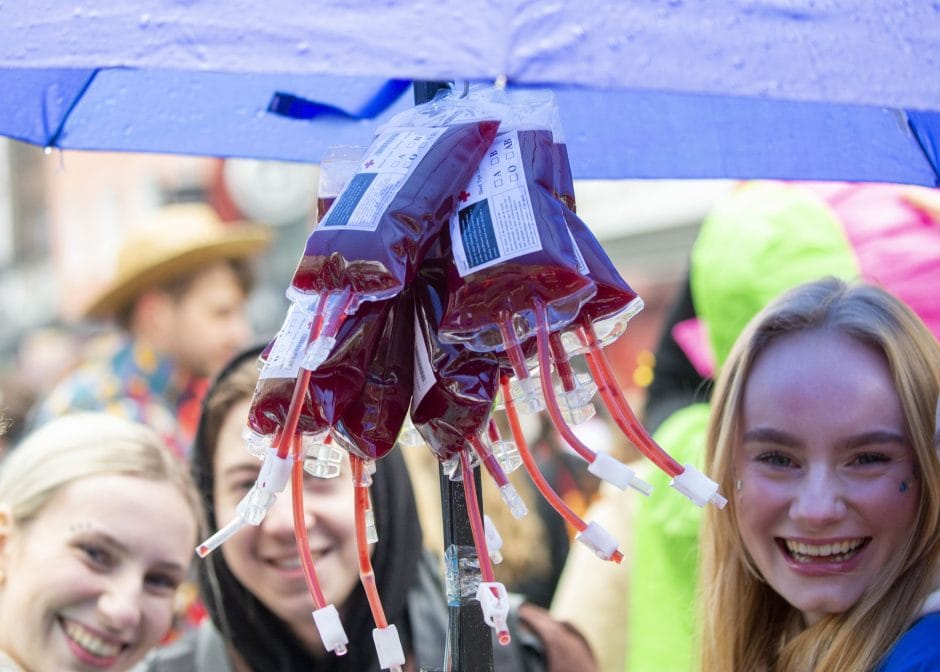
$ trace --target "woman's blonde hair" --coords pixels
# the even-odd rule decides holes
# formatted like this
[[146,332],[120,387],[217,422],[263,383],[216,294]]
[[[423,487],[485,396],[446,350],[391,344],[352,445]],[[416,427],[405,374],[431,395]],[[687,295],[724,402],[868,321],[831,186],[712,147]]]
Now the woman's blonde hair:
[[738,339],[715,387],[706,450],[706,470],[725,492],[733,492],[732,458],[741,436],[742,396],[755,360],[776,340],[791,333],[819,330],[836,330],[880,349],[886,356],[903,409],[907,433],[921,485],[915,524],[875,584],[869,587],[849,611],[827,616],[810,627],[804,627],[800,613],[764,582],[742,543],[733,497],[726,510],[707,510],[701,540],[700,669],[704,672],[724,671],[773,672],[859,672],[873,669],[913,620],[927,593],[940,556],[940,463],[933,445],[935,404],[940,392],[940,346],[925,325],[905,304],[880,288],[828,278],[799,286],[782,295],[755,317]]
[[168,450],[159,436],[147,426],[104,413],[90,412],[64,416],[53,420],[31,433],[0,465],[0,502],[9,507],[14,521],[26,525],[37,516],[45,505],[59,489],[78,479],[103,475],[124,475],[168,483],[176,488],[192,512],[200,533],[205,529],[200,499],[185,464]]

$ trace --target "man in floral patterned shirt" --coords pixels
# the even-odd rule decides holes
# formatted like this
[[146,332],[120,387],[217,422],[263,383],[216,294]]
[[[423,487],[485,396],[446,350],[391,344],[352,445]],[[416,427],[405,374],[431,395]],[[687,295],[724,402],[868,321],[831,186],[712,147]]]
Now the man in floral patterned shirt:
[[78,410],[104,410],[148,424],[159,432],[181,458],[187,457],[195,430],[198,408],[207,380],[251,338],[244,305],[253,282],[248,262],[271,240],[268,228],[256,224],[224,225],[210,207],[204,204],[175,204],[158,210],[151,225],[129,236],[118,253],[116,277],[82,311],[89,318],[111,318],[121,327],[114,339],[58,385],[36,409],[32,422],[37,425],[55,416]]

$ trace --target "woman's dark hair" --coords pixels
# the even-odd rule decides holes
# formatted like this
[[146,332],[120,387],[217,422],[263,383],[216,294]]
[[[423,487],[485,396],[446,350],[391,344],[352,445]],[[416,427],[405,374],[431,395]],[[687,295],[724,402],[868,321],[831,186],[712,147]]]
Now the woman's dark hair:
[[[255,672],[305,672],[324,670],[358,672],[378,666],[370,632],[374,626],[364,590],[358,583],[344,603],[336,605],[350,641],[347,654],[342,657],[327,653],[325,658],[317,658],[296,639],[285,624],[257,599],[232,573],[219,550],[198,563],[199,588],[209,615],[230,646],[234,647]],[[405,463],[399,452],[393,451],[378,464],[371,489],[375,522],[379,536],[373,555],[374,571],[388,621],[403,626],[407,594],[415,580],[422,543],[414,497]],[[214,509],[214,457],[221,427],[230,410],[239,402],[251,398],[258,376],[257,360],[263,348],[256,347],[243,352],[231,361],[219,375],[206,395],[192,454],[192,473],[204,504],[211,533],[220,527]],[[410,647],[409,633],[405,630],[402,637],[406,652]]]

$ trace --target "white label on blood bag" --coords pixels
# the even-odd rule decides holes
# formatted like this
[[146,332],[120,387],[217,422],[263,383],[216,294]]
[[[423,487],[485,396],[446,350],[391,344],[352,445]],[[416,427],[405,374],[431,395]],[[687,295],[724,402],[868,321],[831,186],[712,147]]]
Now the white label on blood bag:
[[435,383],[436,378],[431,364],[429,355],[416,312],[415,317],[415,347],[412,408],[417,408],[425,396]]
[[340,227],[364,231],[375,231],[383,214],[398,192],[433,145],[447,129],[446,128],[402,128],[388,129],[378,136],[367,151],[358,170],[348,182],[317,226],[316,231]]
[[542,247],[536,223],[519,148],[518,133],[511,131],[497,136],[469,184],[461,194],[457,213],[451,218],[450,227],[454,258],[461,277],[513,258],[539,251]]
[[291,303],[283,324],[276,337],[272,348],[259,375],[259,379],[276,378],[295,378],[298,374],[305,350],[308,342],[313,321],[313,314],[300,308],[297,304]]

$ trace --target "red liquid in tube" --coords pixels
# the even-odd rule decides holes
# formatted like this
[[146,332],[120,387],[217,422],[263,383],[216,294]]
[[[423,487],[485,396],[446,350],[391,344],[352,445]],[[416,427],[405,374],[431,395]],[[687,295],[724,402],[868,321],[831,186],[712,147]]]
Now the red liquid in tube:
[[[581,307],[595,292],[594,283],[579,272],[572,241],[565,223],[564,207],[553,195],[552,135],[547,131],[518,131],[518,152],[524,169],[528,196],[533,212],[541,249],[474,270],[462,278],[455,262],[448,270],[448,305],[440,326],[441,338],[449,342],[463,342],[473,349],[482,351],[499,350],[504,346],[498,325],[501,315],[512,314],[514,330],[521,342],[535,333],[534,299],[546,305],[549,321],[554,331],[575,319]],[[469,207],[459,210],[460,223],[458,235],[465,235]],[[470,206],[479,209],[484,200]],[[491,212],[482,215],[488,220]]]
[[395,445],[410,404],[412,387],[414,329],[413,292],[406,290],[392,301],[374,356],[368,364],[365,381],[358,396],[345,408],[334,429],[334,436],[348,450],[364,459],[380,459],[390,452]]

